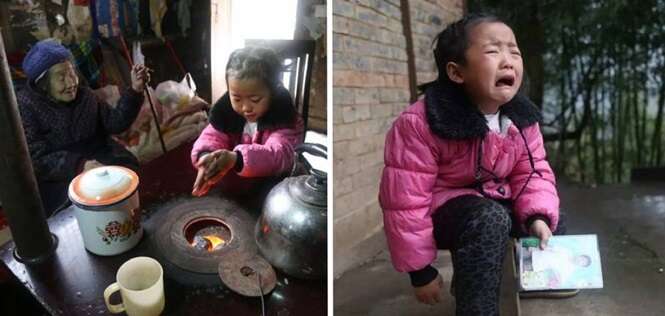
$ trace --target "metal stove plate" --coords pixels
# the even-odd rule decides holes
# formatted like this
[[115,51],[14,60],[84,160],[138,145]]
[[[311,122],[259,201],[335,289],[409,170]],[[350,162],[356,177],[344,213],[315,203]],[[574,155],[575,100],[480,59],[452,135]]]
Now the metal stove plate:
[[[213,274],[218,272],[218,263],[225,257],[250,258],[259,253],[253,235],[254,221],[244,209],[232,201],[216,197],[204,197],[202,198],[192,198],[176,201],[160,210],[160,219],[157,223],[157,229],[155,238],[158,249],[165,258],[176,265],[188,271]],[[217,217],[228,225],[232,233],[232,238],[224,247],[211,252],[201,251],[191,246],[185,237],[184,228],[187,223],[199,217]]]
[[[270,264],[264,259],[258,255],[251,258],[229,257],[225,258],[219,263],[218,270],[219,275],[223,283],[229,288],[237,293],[245,296],[256,297],[270,293],[276,287],[276,273]],[[252,273],[248,275],[244,268],[251,268]],[[259,278],[261,286],[261,291],[259,291]]]

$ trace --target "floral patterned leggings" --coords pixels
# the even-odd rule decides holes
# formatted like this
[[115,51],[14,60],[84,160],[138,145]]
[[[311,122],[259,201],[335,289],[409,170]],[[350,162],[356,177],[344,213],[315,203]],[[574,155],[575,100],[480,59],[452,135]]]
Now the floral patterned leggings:
[[[499,293],[505,249],[510,237],[521,237],[525,235],[513,219],[510,203],[503,201],[497,201],[473,195],[465,195],[450,200],[438,209],[433,215],[434,235],[438,249],[450,249],[452,256],[454,275],[454,293],[456,301],[456,315],[468,316],[473,315],[499,315]],[[554,234],[563,234],[565,230],[561,213],[558,227]]]

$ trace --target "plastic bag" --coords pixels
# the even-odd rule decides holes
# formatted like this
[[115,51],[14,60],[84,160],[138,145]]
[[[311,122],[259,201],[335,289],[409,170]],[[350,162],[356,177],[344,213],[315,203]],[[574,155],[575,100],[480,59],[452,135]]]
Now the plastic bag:
[[191,77],[188,73],[180,83],[173,81],[166,81],[159,84],[155,90],[155,95],[161,104],[173,111],[177,111],[181,110],[190,104],[191,101],[195,94],[196,87],[191,80]]

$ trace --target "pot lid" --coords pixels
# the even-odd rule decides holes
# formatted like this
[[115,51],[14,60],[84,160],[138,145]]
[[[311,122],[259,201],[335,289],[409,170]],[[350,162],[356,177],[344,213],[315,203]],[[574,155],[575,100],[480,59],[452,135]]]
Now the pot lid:
[[133,194],[137,188],[139,180],[137,174],[133,171],[127,168],[119,166],[102,166],[85,171],[74,178],[70,184],[68,192],[72,202],[88,206],[101,206],[114,204],[123,200]]
[[244,296],[256,297],[268,294],[275,288],[277,281],[275,272],[271,265],[264,259],[256,254],[250,258],[236,255],[228,255],[219,263],[218,270],[219,276],[224,284],[233,291]]

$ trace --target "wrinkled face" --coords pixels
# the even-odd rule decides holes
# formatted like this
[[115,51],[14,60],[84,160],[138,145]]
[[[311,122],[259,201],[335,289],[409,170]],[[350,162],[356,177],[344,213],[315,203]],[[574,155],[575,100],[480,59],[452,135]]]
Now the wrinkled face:
[[260,79],[247,79],[237,80],[229,77],[228,83],[230,100],[234,111],[243,116],[248,122],[256,122],[268,111],[271,98],[270,89]]
[[517,45],[515,37],[511,29],[503,23],[493,22],[491,23],[480,23],[471,29],[469,35],[469,46],[465,53],[466,65],[459,65],[459,73],[464,87],[471,100],[482,109],[495,109],[511,100],[515,96],[521,85],[523,72],[523,63],[521,53]]
[[54,99],[58,101],[67,103],[73,101],[76,97],[79,83],[79,79],[71,62],[67,61],[60,63],[53,66],[49,69],[48,78],[49,81],[48,90],[49,95]]

